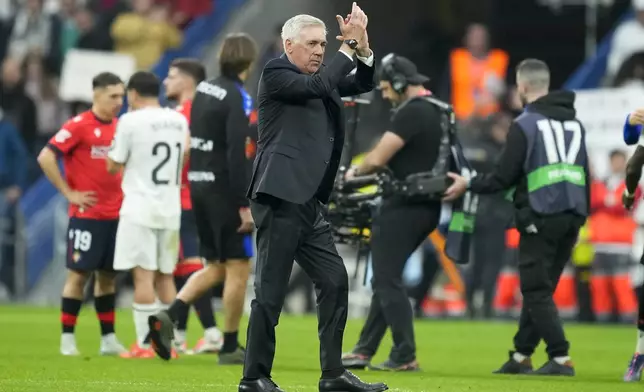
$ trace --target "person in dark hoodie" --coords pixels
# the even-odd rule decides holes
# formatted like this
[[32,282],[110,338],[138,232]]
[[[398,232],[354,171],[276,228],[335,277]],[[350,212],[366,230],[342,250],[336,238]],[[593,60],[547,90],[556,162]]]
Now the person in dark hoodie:
[[[490,173],[468,179],[453,173],[448,174],[455,181],[446,192],[445,200],[455,200],[468,190],[480,194],[490,194],[514,187],[515,223],[521,235],[519,247],[519,271],[523,301],[518,331],[514,338],[515,350],[510,352],[510,358],[494,373],[574,376],[575,372],[569,356],[569,347],[557,309],[553,300],[553,294],[565,265],[570,257],[580,229],[588,216],[590,200],[590,184],[584,127],[576,117],[574,106],[575,94],[567,91],[549,92],[550,73],[547,65],[542,61],[528,58],[517,66],[517,87],[525,108],[524,113],[514,120],[508,135],[506,148],[500,157],[497,169]],[[533,371],[530,357],[542,338],[546,342],[549,360],[540,368]]]

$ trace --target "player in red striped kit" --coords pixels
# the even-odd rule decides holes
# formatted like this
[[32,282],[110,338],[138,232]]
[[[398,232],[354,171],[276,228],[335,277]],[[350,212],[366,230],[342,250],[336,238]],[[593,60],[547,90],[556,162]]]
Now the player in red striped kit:
[[[192,206],[188,177],[189,165],[187,162],[183,168],[182,177],[181,200],[182,205],[181,238],[181,259],[175,270],[175,282],[179,292],[193,273],[203,268],[203,262],[199,256],[198,237]],[[190,59],[177,59],[171,64],[167,77],[164,82],[167,98],[179,103],[177,110],[183,114],[190,121],[191,108],[197,85],[207,77],[203,66],[198,60]],[[217,328],[211,301],[212,292],[208,291],[193,304],[195,310],[204,329],[204,336],[197,344],[194,349],[194,353],[205,353],[218,352],[223,344],[223,336],[221,331]],[[187,310],[178,317],[174,343],[176,350],[180,353],[187,351],[186,336],[188,314]]]
[[[117,75],[108,72],[97,75],[93,80],[93,104],[91,109],[67,121],[40,153],[38,161],[45,175],[69,202],[69,217],[67,266],[68,272],[62,295],[61,315],[62,331],[60,351],[64,355],[79,355],[74,334],[76,322],[84,297],[84,287],[91,274],[95,272],[95,308],[100,322],[101,334],[100,354],[105,355],[115,355],[126,351],[114,334],[115,302],[115,273],[113,269],[115,239],[122,198],[121,175],[109,176],[106,167],[106,159],[116,128],[116,117],[122,107],[124,94],[123,83]],[[60,155],[64,159],[65,177],[60,172],[57,160]]]

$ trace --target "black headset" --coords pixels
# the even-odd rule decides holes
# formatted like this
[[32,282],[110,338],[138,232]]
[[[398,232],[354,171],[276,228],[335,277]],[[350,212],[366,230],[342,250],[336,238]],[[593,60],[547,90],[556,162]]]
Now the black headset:
[[409,84],[406,76],[403,74],[397,71],[396,67],[397,63],[397,57],[395,53],[391,53],[383,58],[382,63],[383,72],[386,80],[390,81],[394,91],[399,94],[403,94],[405,90]]

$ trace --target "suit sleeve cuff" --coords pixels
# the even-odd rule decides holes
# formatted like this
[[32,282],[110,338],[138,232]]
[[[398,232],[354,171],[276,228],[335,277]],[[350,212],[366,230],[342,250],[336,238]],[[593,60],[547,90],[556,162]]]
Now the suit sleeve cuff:
[[339,51],[342,53],[353,62],[353,57],[347,53],[341,50]]
[[363,57],[356,55],[357,59],[369,67],[372,67],[374,63],[374,56],[373,51],[371,51],[371,55],[368,57]]

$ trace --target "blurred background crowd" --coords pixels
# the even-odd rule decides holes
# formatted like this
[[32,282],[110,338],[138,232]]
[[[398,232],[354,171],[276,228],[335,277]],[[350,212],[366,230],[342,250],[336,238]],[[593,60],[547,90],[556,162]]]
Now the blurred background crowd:
[[[630,151],[621,140],[621,123],[629,111],[644,106],[644,0],[547,0],[446,0],[391,2],[372,0],[361,5],[370,16],[370,40],[377,57],[393,51],[416,62],[422,72],[432,77],[428,87],[434,95],[452,104],[459,121],[459,131],[467,155],[477,172],[490,171],[503,147],[510,122],[523,110],[513,85],[513,66],[526,57],[538,57],[548,62],[553,72],[553,88],[578,89],[578,111],[589,132],[588,145],[593,163],[592,214],[554,297],[563,316],[573,319],[603,322],[632,322],[638,311],[635,293],[642,285],[641,208],[631,215],[621,207],[624,171]],[[129,59],[130,68],[119,70],[125,75],[139,69],[153,69],[162,79],[173,57],[200,57],[212,76],[217,72],[215,57],[219,39],[230,31],[248,31],[264,49],[248,89],[254,91],[263,64],[281,54],[280,27],[284,20],[297,13],[312,13],[333,24],[335,14],[348,10],[351,1],[255,0],[0,0],[0,57],[2,61],[0,80],[0,300],[48,304],[58,296],[64,274],[66,219],[65,203],[42,176],[34,158],[67,118],[88,108],[89,101],[61,91],[90,90],[75,73],[80,69],[97,69],[115,59]],[[473,250],[473,263],[459,269],[442,255],[440,239],[432,238],[410,259],[405,275],[419,317],[516,317],[521,302],[515,265],[518,233],[507,228],[513,209],[502,197],[488,196],[481,199]],[[375,91],[367,97],[372,103],[349,108],[351,118],[360,110],[354,156],[366,151],[387,127],[390,110]],[[314,312],[313,288],[309,280],[295,267],[286,312]],[[359,277],[353,285],[352,308],[357,316],[369,302],[368,289]],[[341,248],[347,264],[355,265],[355,249]],[[335,36],[336,25],[329,24],[329,37]]]

